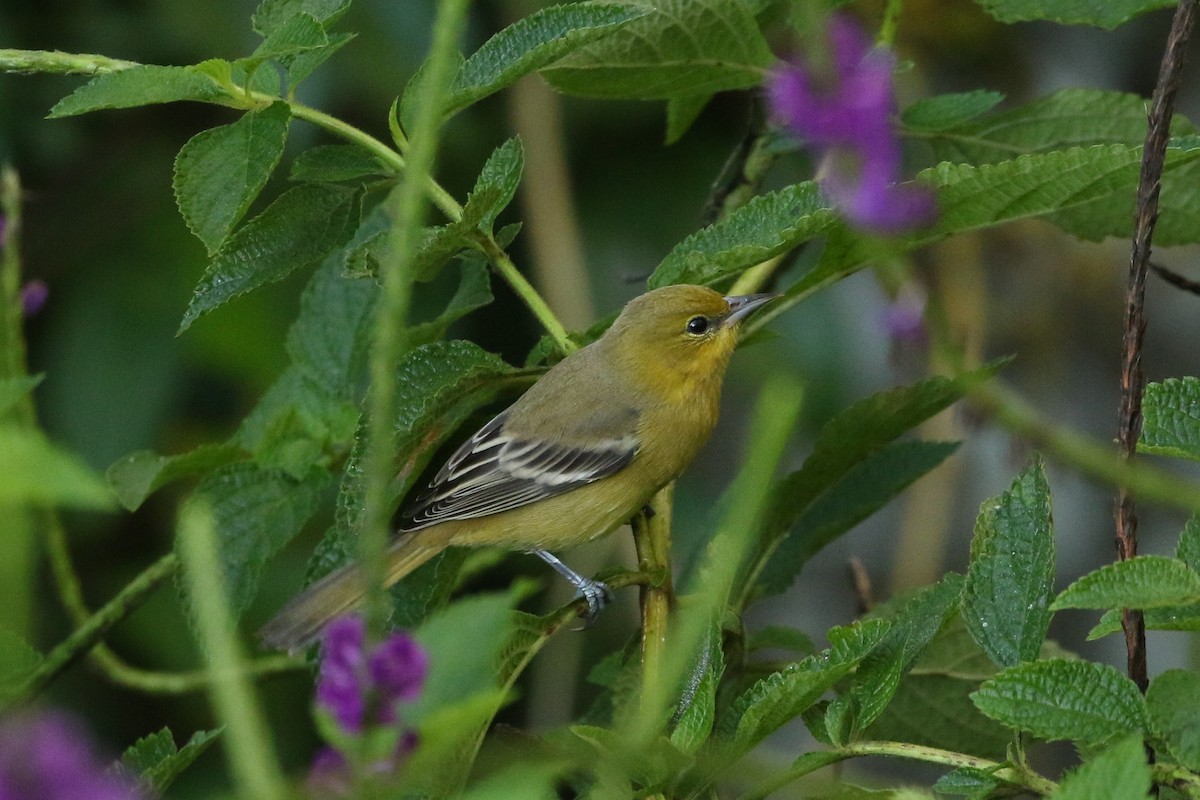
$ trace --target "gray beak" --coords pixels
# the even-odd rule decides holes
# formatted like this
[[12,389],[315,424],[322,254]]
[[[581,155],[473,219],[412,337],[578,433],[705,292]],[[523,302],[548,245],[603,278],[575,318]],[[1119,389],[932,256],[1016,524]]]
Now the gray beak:
[[724,298],[732,310],[722,323],[725,325],[735,325],[754,311],[765,304],[781,296],[777,293],[762,293],[738,296],[728,296]]

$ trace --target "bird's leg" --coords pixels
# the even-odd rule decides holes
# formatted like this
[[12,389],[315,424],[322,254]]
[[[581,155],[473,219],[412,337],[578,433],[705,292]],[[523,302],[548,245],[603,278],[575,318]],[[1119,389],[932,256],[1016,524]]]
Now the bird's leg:
[[580,595],[586,600],[589,609],[583,616],[584,628],[589,627],[594,621],[611,597],[607,586],[602,582],[587,578],[574,571],[554,555],[545,550],[534,550],[530,552],[543,560],[575,587]]

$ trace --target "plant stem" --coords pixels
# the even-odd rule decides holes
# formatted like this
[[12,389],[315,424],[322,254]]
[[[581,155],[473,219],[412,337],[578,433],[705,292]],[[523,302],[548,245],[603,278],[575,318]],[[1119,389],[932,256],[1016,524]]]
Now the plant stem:
[[642,662],[642,681],[647,686],[657,685],[664,663],[669,614],[673,601],[673,589],[670,566],[671,521],[673,502],[674,482],[658,492],[651,500],[646,510],[633,518],[632,525],[639,570],[658,577],[643,588],[641,602],[643,624],[641,634]]
[[878,44],[891,47],[894,43],[900,16],[903,9],[903,0],[888,0],[885,10],[878,37]]
[[160,583],[172,574],[178,565],[178,557],[173,553],[162,557],[127,585],[111,600],[89,618],[48,654],[40,666],[27,680],[19,695],[24,698],[30,698],[38,693],[65,669],[84,655],[100,641],[114,625],[121,621],[134,609],[141,605]]
[[286,792],[267,728],[253,690],[246,677],[231,615],[225,581],[220,564],[211,511],[206,504],[194,501],[185,506],[180,516],[178,543],[185,564],[184,577],[188,587],[200,641],[211,663],[210,697],[217,715],[226,728],[223,744],[231,765],[234,778],[242,796],[272,800],[284,800]]
[[127,61],[94,54],[74,54],[57,51],[48,51],[9,49],[0,48],[0,72],[24,74],[85,74],[92,75],[122,70],[141,65],[135,62]]
[[1042,796],[1049,795],[1058,788],[1055,783],[1038,775],[993,761],[957,752],[903,742],[883,741],[865,741],[848,744],[835,750],[808,754],[797,760],[793,767],[769,779],[742,796],[739,800],[762,800],[786,785],[819,769],[848,759],[867,756],[883,756],[904,758],[956,768],[967,768],[988,772],[998,779]]
[[359,535],[358,554],[365,573],[368,629],[375,638],[382,635],[388,613],[386,589],[386,553],[394,459],[396,366],[406,346],[405,323],[412,292],[413,266],[419,242],[420,228],[426,213],[425,188],[432,174],[444,104],[451,77],[456,44],[465,23],[466,0],[446,0],[439,4],[429,59],[423,82],[424,95],[418,112],[405,170],[405,180],[399,187],[392,216],[395,221],[389,235],[387,248],[380,271],[382,294],[373,337],[370,365],[371,380],[368,395],[368,445],[366,457],[363,527]]
[[[1175,100],[1185,60],[1187,42],[1195,23],[1196,0],[1180,0],[1173,19],[1152,100],[1138,186],[1135,225],[1126,294],[1118,436],[1121,459],[1126,463],[1133,463],[1142,427],[1142,399],[1145,381],[1141,363],[1146,324],[1144,298],[1147,269],[1158,211],[1161,182]],[[1125,635],[1129,676],[1144,693],[1148,685],[1144,618],[1141,610],[1123,609],[1122,622]],[[1129,486],[1119,485],[1115,516],[1118,560],[1127,560],[1136,556],[1138,520],[1134,495]]]

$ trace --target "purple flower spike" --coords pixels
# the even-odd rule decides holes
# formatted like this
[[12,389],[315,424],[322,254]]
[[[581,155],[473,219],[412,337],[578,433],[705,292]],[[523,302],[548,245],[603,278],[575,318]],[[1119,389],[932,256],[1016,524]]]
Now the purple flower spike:
[[856,25],[842,15],[832,16],[828,32],[835,75],[829,83],[817,81],[804,66],[787,65],[777,68],[768,79],[767,94],[773,118],[820,153],[822,165],[819,170],[826,193],[848,220],[864,229],[887,234],[899,233],[931,222],[936,212],[932,190],[918,185],[900,185],[902,150],[890,120],[896,108],[892,79],[894,59],[889,51],[872,47],[870,42]]
[[903,288],[885,310],[883,317],[883,324],[890,340],[896,345],[909,344],[923,345],[929,339],[924,318],[925,296],[917,289],[909,285]]
[[396,721],[396,704],[402,702],[411,702],[418,697],[428,671],[428,656],[406,632],[394,633],[368,653],[365,649],[365,624],[360,616],[348,616],[336,620],[327,627],[324,637],[317,700],[347,732],[359,733],[365,724],[388,724]]
[[25,284],[20,291],[20,297],[23,315],[27,318],[36,315],[45,305],[49,292],[47,284],[40,280],[34,280]]
[[365,657],[363,651],[365,636],[365,624],[360,616],[348,616],[336,620],[327,627],[324,633],[320,674],[317,690],[317,702],[329,712],[345,730],[352,732],[361,731],[366,707]]
[[0,800],[25,800],[32,797],[41,800],[65,800],[79,798],[94,800],[139,800],[143,796],[135,787],[116,777],[105,773],[105,767],[94,753],[88,735],[71,719],[57,712],[14,716],[0,722]]

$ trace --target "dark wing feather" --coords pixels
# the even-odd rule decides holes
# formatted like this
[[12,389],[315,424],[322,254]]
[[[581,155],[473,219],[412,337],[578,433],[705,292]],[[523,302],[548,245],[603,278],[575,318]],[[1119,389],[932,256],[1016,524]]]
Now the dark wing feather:
[[615,473],[628,464],[637,452],[639,441],[633,436],[599,440],[586,446],[520,438],[505,432],[506,411],[494,418],[459,448],[439,471],[428,488],[403,514],[402,531],[413,531],[446,521],[483,517],[509,510],[557,495]]

